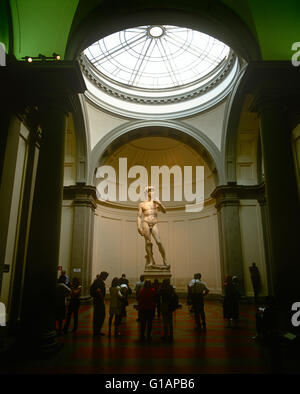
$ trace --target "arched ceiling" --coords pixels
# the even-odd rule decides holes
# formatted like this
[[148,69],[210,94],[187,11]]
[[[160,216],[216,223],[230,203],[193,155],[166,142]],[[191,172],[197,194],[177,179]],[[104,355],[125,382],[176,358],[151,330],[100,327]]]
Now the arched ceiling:
[[[19,60],[25,56],[36,56],[40,53],[50,57],[54,51],[65,57],[68,41],[73,33],[87,16],[93,13],[99,5],[106,4],[105,0],[42,0],[0,0],[0,41],[4,43],[7,51],[14,55]],[[190,11],[194,8],[200,7],[208,13],[214,14],[215,9],[221,5],[234,12],[246,26],[258,43],[263,60],[290,60],[292,43],[299,40],[299,25],[297,19],[300,14],[300,1],[264,0],[245,0],[239,1],[231,0],[195,2],[191,0],[180,1],[172,0],[153,0],[144,4],[139,3],[139,7],[144,9],[149,8],[158,10],[162,8],[181,10],[183,6]],[[136,1],[123,1],[128,13],[132,10],[136,10]],[[122,12],[118,10],[114,2],[116,14],[122,19]],[[10,8],[6,7],[9,2]],[[122,29],[123,25],[118,27]],[[10,23],[6,22],[11,19]]]

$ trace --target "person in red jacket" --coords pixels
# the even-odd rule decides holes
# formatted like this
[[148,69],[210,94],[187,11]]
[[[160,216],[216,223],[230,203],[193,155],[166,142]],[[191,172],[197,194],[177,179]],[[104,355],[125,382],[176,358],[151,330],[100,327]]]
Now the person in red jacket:
[[151,341],[152,322],[154,317],[155,309],[155,291],[151,284],[151,280],[146,280],[144,286],[140,291],[138,301],[139,302],[140,322],[141,335],[140,340],[143,341],[145,340],[145,333],[146,331],[147,341]]

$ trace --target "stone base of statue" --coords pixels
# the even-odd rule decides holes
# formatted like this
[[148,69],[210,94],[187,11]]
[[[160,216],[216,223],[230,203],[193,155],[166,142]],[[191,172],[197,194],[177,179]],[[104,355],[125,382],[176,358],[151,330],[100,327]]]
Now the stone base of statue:
[[157,278],[160,283],[165,279],[170,279],[172,275],[170,271],[170,265],[158,265],[154,264],[156,265],[147,265],[146,264],[143,276],[144,275],[145,280],[151,280],[152,283]]

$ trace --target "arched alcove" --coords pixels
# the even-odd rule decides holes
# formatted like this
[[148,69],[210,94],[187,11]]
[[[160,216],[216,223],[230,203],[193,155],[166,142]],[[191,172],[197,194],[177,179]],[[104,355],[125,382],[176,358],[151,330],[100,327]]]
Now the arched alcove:
[[[166,214],[159,213],[159,227],[161,238],[165,248],[168,261],[171,266],[172,281],[179,292],[186,292],[186,287],[195,272],[201,272],[212,293],[221,293],[221,274],[219,250],[219,238],[217,213],[214,202],[210,195],[214,189],[218,179],[217,166],[213,159],[214,149],[210,146],[211,153],[207,151],[202,144],[186,132],[163,126],[144,125],[129,131],[119,130],[98,143],[93,150],[92,161],[95,170],[98,166],[107,165],[117,168],[119,157],[126,158],[128,166],[139,165],[148,170],[151,165],[164,165],[169,168],[176,164],[181,167],[185,165],[204,166],[205,179],[204,183],[207,190],[203,209],[198,212],[187,212],[182,202],[177,204],[173,201],[164,203],[167,210]],[[144,239],[137,232],[137,217],[139,201],[134,202],[125,200],[126,202],[98,202],[95,214],[92,270],[94,277],[100,270],[107,270],[113,277],[125,273],[131,283],[135,283],[144,271],[145,265],[145,248]],[[157,245],[153,242],[154,257],[158,264],[162,264]]]
[[91,154],[89,178],[90,184],[95,184],[95,171],[98,166],[102,164],[101,160],[105,161],[107,154],[109,154],[110,149],[115,148],[119,145],[139,137],[154,136],[170,137],[183,142],[189,145],[204,157],[214,176],[216,185],[222,182],[224,175],[220,158],[220,153],[215,145],[204,133],[192,126],[183,123],[179,121],[135,121],[119,126],[104,136],[95,146]]

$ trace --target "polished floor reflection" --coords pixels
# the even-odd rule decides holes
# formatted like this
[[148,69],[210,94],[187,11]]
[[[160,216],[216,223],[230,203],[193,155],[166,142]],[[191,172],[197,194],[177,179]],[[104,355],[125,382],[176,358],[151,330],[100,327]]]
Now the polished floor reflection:
[[270,365],[268,355],[265,348],[251,338],[255,335],[254,305],[242,304],[240,308],[240,317],[239,328],[227,328],[222,315],[222,306],[220,302],[207,300],[205,307],[207,319],[207,332],[195,330],[193,315],[189,312],[189,308],[182,299],[182,308],[174,312],[174,343],[167,343],[162,340],[162,320],[156,317],[153,322],[152,343],[140,343],[137,314],[132,301],[127,309],[127,316],[120,327],[121,337],[117,338],[107,336],[108,328],[108,319],[106,318],[103,330],[107,335],[93,339],[92,332],[93,306],[89,305],[81,305],[78,330],[75,334],[71,332],[58,339],[65,344],[61,350],[50,359],[23,362],[15,360],[13,368],[8,368],[6,372],[36,373],[74,373],[78,374],[91,373],[135,373],[169,373],[199,374],[204,373],[270,373]]

